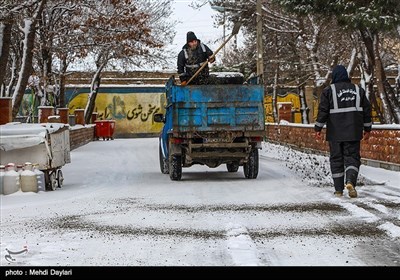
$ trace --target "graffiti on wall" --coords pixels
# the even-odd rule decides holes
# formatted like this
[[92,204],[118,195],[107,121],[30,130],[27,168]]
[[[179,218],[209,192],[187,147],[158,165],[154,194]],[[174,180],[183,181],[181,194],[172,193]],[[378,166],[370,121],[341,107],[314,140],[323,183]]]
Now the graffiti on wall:
[[97,109],[99,119],[108,119],[121,120],[126,119],[130,121],[136,119],[141,120],[139,121],[146,122],[154,114],[160,111],[160,107],[159,104],[148,104],[145,106],[140,103],[130,109],[126,109],[130,107],[125,105],[125,101],[122,100],[120,96],[113,96],[112,103],[107,105],[104,109],[104,112],[100,113]]
[[[115,132],[117,134],[129,134],[152,133],[158,133],[162,128],[162,124],[153,122],[153,118],[154,114],[164,112],[165,100],[165,94],[161,93],[125,93],[121,94],[117,93],[98,93],[95,104],[95,112],[97,112],[97,119],[104,120],[110,119],[115,120],[116,125]],[[88,96],[88,93],[80,93],[71,99],[68,106],[71,115],[78,108],[85,108]]]

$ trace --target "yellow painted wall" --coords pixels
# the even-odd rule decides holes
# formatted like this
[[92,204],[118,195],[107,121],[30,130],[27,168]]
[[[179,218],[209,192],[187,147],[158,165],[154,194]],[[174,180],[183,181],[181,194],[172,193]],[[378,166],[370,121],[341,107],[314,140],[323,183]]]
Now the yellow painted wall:
[[[293,119],[295,123],[300,123],[302,122],[301,118],[300,105],[300,101],[299,97],[297,93],[287,93],[286,95],[277,97],[277,102],[291,102],[292,104]],[[266,95],[264,100],[266,116],[266,122],[273,122],[272,98],[272,95]]]
[[[115,131],[115,135],[122,134],[158,133],[161,131],[163,124],[153,122],[153,115],[156,113],[164,113],[165,99],[165,94],[161,93],[125,93],[121,94],[115,93],[99,93],[96,98],[95,106],[95,110],[98,114],[97,119],[104,120],[114,119],[116,124]],[[69,113],[74,115],[74,110],[79,108],[84,109],[87,103],[88,93],[80,93],[69,102]]]
[[[300,108],[300,99],[298,94],[293,92],[289,92],[283,96],[277,96],[277,102],[292,102],[292,108],[294,120],[294,123],[302,123]],[[266,122],[273,122],[272,105],[272,95],[266,95],[264,100],[265,102]],[[319,100],[314,97],[312,99],[312,104],[310,104],[308,99],[308,104],[307,104],[311,111],[310,118],[310,122],[315,122],[317,117],[318,111]],[[379,123],[379,119],[378,119],[376,111],[372,109],[372,118],[374,123]],[[382,109],[382,104],[381,100],[377,97],[378,106]]]

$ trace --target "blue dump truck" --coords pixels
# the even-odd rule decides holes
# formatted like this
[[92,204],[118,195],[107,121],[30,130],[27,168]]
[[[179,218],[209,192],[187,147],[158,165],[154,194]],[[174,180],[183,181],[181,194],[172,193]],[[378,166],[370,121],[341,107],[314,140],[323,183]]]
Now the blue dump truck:
[[193,85],[181,86],[176,84],[173,75],[166,84],[166,107],[165,114],[155,114],[153,118],[154,122],[163,122],[164,126],[159,138],[159,156],[161,173],[170,175],[170,180],[182,180],[182,167],[189,167],[195,164],[205,165],[214,168],[226,163],[227,172],[237,172],[240,166],[243,166],[244,176],[249,179],[257,179],[259,166],[259,152],[264,135],[265,122],[264,105],[264,91],[263,86],[255,83],[235,84],[225,83],[221,84]]

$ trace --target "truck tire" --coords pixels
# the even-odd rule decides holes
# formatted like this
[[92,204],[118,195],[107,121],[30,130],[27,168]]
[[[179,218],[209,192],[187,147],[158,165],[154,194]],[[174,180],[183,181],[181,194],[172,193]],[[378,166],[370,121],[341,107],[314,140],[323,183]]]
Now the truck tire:
[[168,174],[169,172],[169,163],[167,159],[165,158],[164,157],[162,151],[161,144],[160,142],[159,149],[159,157],[160,169],[163,174]]
[[258,149],[252,149],[249,155],[249,157],[248,162],[244,164],[244,172],[245,178],[250,179],[256,179],[258,175],[259,165],[259,160]]
[[56,174],[56,170],[46,170],[44,173],[45,177],[45,181],[46,189],[47,190],[55,191],[56,190],[58,186]]
[[57,186],[58,188],[62,188],[64,179],[64,177],[61,169],[57,169],[56,174]]
[[233,163],[228,163],[226,164],[228,172],[237,172],[239,168],[239,164],[235,162]]
[[182,174],[182,157],[179,155],[172,155],[170,156],[169,165],[169,171],[170,179],[173,180],[178,181],[176,180],[181,180]]

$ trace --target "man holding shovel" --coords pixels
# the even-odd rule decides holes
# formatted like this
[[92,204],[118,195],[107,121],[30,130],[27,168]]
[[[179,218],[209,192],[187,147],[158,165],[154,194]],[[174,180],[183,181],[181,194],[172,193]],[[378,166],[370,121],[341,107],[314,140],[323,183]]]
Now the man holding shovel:
[[177,64],[179,77],[182,85],[186,85],[195,73],[203,66],[203,69],[191,80],[191,84],[208,84],[209,72],[208,62],[213,63],[215,60],[215,56],[213,56],[213,53],[209,47],[201,42],[191,30],[187,34],[187,43],[183,47],[178,56]]

